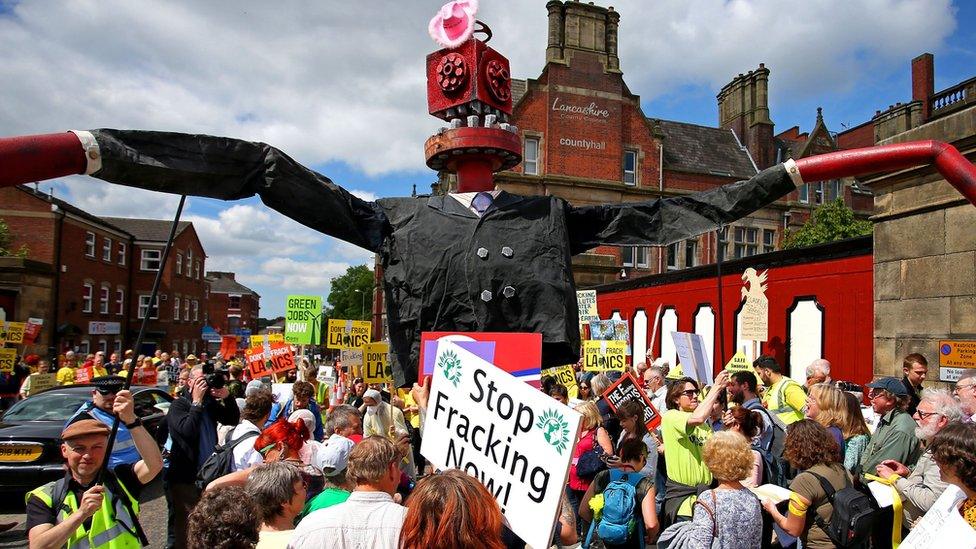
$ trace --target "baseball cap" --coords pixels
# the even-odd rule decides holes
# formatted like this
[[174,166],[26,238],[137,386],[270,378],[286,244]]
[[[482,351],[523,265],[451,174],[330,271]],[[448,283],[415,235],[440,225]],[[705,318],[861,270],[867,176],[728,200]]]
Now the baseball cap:
[[868,388],[881,389],[889,392],[897,396],[907,396],[908,394],[907,390],[901,380],[894,377],[882,377],[866,385]]
[[322,469],[325,476],[330,477],[340,473],[345,470],[348,464],[349,455],[354,444],[352,440],[337,434],[333,434],[326,442],[316,455],[317,465]]
[[246,385],[245,392],[245,397],[248,397],[260,390],[267,388],[263,382],[259,380],[252,380]]

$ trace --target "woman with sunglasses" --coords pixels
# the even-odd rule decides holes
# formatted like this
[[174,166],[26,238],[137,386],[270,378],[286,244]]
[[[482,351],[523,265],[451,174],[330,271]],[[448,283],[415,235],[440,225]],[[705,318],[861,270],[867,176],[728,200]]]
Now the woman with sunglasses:
[[699,401],[699,385],[694,379],[686,377],[674,382],[668,392],[666,403],[668,410],[662,417],[661,429],[667,466],[667,478],[665,491],[664,514],[669,523],[681,520],[690,520],[696,495],[710,486],[713,478],[703,459],[702,453],[705,442],[711,437],[712,431],[709,421],[713,406],[719,398],[719,393],[725,392],[728,372],[724,371],[716,376],[711,390],[703,400]]

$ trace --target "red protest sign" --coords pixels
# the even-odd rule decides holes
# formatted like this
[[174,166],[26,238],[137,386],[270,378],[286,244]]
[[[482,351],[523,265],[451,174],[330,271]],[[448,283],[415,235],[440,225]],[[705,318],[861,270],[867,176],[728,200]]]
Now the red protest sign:
[[221,339],[220,354],[225,359],[230,359],[236,355],[237,347],[237,336],[230,335],[230,336],[224,335]]
[[626,372],[604,392],[601,396],[608,404],[614,412],[627,400],[636,400],[642,403],[644,408],[644,421],[649,431],[659,427],[661,421],[661,417],[632,375],[628,372]]
[[138,368],[134,371],[132,384],[139,385],[156,386],[158,379],[158,374],[156,370],[152,368]]
[[270,344],[269,353],[265,353],[265,347],[260,346],[247,349],[245,353],[248,369],[253,380],[295,369],[294,355],[290,346],[283,343]]
[[38,336],[40,335],[44,320],[35,318],[29,318],[26,324],[23,340],[23,345],[30,345],[34,344]]

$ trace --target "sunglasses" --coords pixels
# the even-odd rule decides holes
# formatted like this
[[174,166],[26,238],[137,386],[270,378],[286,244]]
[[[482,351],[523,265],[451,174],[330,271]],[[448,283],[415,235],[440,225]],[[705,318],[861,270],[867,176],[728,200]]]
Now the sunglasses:
[[697,390],[685,390],[680,393],[681,395],[686,396],[690,398],[695,396],[699,393],[698,392]]

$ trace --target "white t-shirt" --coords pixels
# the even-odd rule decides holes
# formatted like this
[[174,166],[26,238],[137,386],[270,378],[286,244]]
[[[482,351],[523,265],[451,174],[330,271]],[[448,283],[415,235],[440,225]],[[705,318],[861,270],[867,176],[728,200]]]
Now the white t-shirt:
[[[254,447],[254,442],[257,437],[251,437],[237,445],[233,450],[234,464],[233,471],[240,471],[263,462],[263,457]],[[228,442],[235,440],[247,433],[252,432],[260,434],[261,429],[248,420],[242,420],[234,429],[227,438]]]

